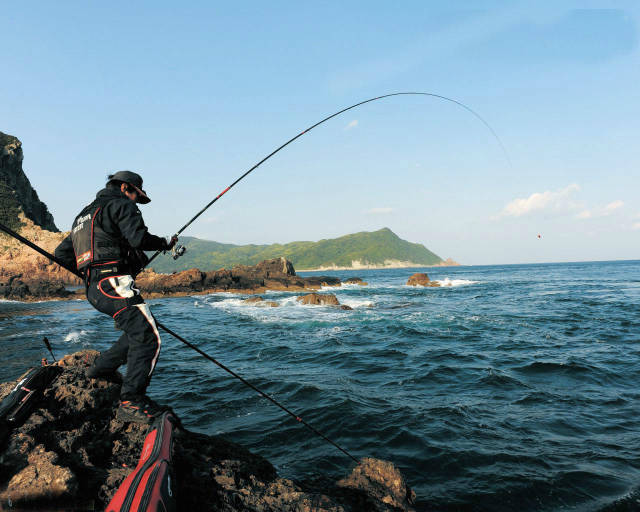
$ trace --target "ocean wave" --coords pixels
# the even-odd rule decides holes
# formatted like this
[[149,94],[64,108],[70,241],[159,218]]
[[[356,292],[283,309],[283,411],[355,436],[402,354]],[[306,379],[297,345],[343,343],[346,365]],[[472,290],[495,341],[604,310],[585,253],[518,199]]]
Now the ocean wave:
[[345,298],[340,300],[340,304],[349,306],[354,309],[363,308],[369,308],[374,306],[375,304],[374,302],[368,299],[359,299]]
[[465,279],[451,279],[447,277],[442,280],[436,280],[433,282],[439,283],[441,287],[453,287],[466,286],[480,283],[476,281]]
[[[209,306],[220,309],[237,310],[264,310],[265,308],[276,312],[277,308],[271,308],[264,302],[273,302],[277,303],[279,308],[299,308],[302,310],[335,311],[337,307],[330,305],[306,305],[297,300],[299,296],[294,295],[280,298],[278,297],[267,297],[268,300],[254,303],[245,303],[246,297],[239,298],[235,297],[213,302],[207,302]],[[375,303],[369,299],[343,298],[339,304],[348,305],[354,309],[363,308],[371,308]]]
[[65,342],[74,344],[83,343],[81,344],[88,343],[88,340],[83,340],[90,331],[84,330],[78,331],[72,331],[67,334],[64,339],[64,343]]
[[[279,307],[270,307],[265,304],[257,303],[247,303],[243,302],[245,298],[230,298],[216,301],[208,302],[209,306],[231,315],[247,317],[262,323],[272,324],[273,323],[302,324],[310,322],[335,323],[343,320],[350,313],[335,306],[305,305],[297,300],[297,295],[281,298],[270,297],[266,299],[277,303]],[[369,301],[356,301],[355,308],[367,309]],[[343,301],[348,305],[349,301]]]
[[321,286],[320,291],[344,290],[355,289],[365,289],[370,287],[367,285],[362,285],[355,283],[347,283],[343,282],[336,286]]

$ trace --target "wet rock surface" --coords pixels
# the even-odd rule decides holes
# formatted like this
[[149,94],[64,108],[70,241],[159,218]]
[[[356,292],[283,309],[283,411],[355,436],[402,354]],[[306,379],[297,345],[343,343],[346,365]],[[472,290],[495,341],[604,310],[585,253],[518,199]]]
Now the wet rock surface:
[[407,280],[407,285],[412,286],[434,287],[438,287],[441,285],[437,282],[431,281],[426,273],[415,273],[409,277],[408,282]]
[[344,282],[346,284],[356,284],[362,286],[366,286],[369,284],[362,279],[363,278],[355,277],[349,277],[351,278],[347,278]]
[[[120,385],[101,379],[88,379],[84,373],[99,353],[88,350],[65,356],[59,363],[65,370],[44,393],[40,404],[23,425],[13,430],[0,447],[0,508],[17,507],[36,510],[49,509],[102,510],[113,496],[121,482],[135,468],[149,427],[132,423],[122,423],[115,419]],[[178,510],[219,511],[291,511],[342,512],[371,511],[410,511],[414,497],[399,471],[389,462],[366,458],[347,476],[338,482],[296,482],[278,477],[274,468],[267,460],[225,439],[177,429],[174,446],[174,466]],[[0,400],[15,386],[15,382],[0,384]]]
[[339,306],[340,304],[336,296],[332,294],[327,294],[311,293],[306,295],[297,297],[296,300],[300,302],[305,305],[332,305]]

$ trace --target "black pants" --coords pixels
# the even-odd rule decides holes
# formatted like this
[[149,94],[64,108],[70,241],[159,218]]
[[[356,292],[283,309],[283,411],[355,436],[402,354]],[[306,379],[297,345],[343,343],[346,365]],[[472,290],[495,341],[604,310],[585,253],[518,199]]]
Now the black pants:
[[96,370],[102,372],[114,371],[123,364],[127,363],[127,372],[122,384],[121,395],[122,400],[136,399],[144,395],[157,361],[160,352],[161,342],[157,327],[148,306],[141,296],[139,290],[135,288],[132,276],[98,269],[92,269],[87,290],[87,297],[92,306],[101,312],[113,317],[117,328],[124,332],[109,350],[101,353],[94,363]]

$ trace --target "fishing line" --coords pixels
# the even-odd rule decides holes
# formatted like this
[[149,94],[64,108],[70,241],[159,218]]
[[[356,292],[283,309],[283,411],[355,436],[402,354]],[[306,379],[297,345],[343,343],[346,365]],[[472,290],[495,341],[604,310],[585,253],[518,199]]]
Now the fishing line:
[[[457,100],[448,97],[433,93],[421,92],[397,92],[371,98],[357,103],[336,112],[315,123],[287,141],[265,157],[248,170],[232,183],[212,200],[176,232],[175,236],[178,236],[210,207],[238,183],[266,161],[290,144],[305,134],[327,121],[343,113],[362,105],[390,97],[411,95],[432,97],[453,103],[461,107],[466,110],[483,123],[485,127],[489,130],[498,143],[510,167],[512,167],[511,162],[505,147],[495,131],[484,118],[468,106]],[[148,266],[162,251],[158,251],[154,253],[145,266]]]
[[[185,339],[173,331],[156,320],[154,316],[157,326],[180,341],[187,346],[218,366],[274,404],[307,428],[312,432],[326,441],[331,444],[358,464],[359,460],[347,451],[286,407],[232,370]],[[11,236],[59,265],[73,274],[84,280],[84,276],[76,270],[69,267],[62,261],[14,231],[0,223],[0,230]],[[44,338],[44,343],[51,352],[51,349],[48,339]]]

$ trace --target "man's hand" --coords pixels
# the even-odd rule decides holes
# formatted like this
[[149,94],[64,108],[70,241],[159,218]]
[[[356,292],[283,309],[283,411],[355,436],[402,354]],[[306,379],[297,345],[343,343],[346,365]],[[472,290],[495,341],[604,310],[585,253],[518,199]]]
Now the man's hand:
[[178,236],[174,234],[171,238],[167,237],[166,241],[166,245],[164,249],[162,250],[170,250],[175,246],[178,241]]

